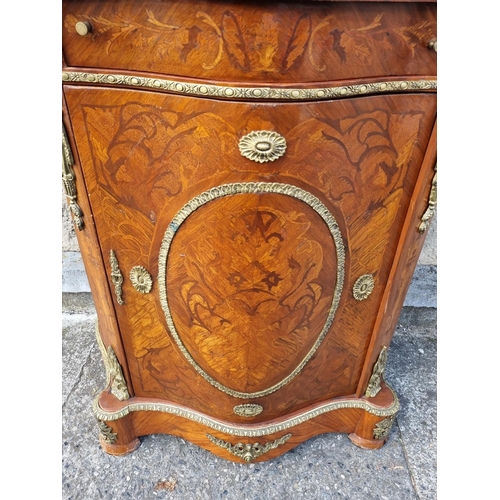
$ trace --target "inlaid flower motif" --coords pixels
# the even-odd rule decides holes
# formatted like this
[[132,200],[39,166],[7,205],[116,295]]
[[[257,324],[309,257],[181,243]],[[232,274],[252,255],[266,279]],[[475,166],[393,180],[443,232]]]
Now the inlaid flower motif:
[[365,300],[372,292],[374,288],[374,280],[372,275],[367,274],[363,275],[357,279],[353,287],[353,294],[355,299],[359,301]]
[[140,266],[136,266],[131,269],[130,274],[130,279],[135,289],[141,293],[146,294],[150,292],[152,287],[152,277],[144,267]]
[[240,139],[239,144],[240,153],[245,157],[256,162],[262,163],[270,161],[274,161],[284,155],[287,146],[284,137],[275,132],[267,131],[253,131]]

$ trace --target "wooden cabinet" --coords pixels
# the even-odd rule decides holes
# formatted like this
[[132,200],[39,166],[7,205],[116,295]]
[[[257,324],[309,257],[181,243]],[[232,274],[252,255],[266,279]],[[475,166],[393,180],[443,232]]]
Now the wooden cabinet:
[[347,432],[355,444],[373,449],[383,445],[400,404],[382,377],[387,351],[435,204],[436,176],[436,5],[422,2],[322,2],[124,1],[63,1],[63,177],[98,315],[96,332],[106,368],[108,385],[94,403],[103,450],[119,456],[137,448],[140,436],[152,433],[176,434],[229,460],[258,461],[274,458],[318,433]]

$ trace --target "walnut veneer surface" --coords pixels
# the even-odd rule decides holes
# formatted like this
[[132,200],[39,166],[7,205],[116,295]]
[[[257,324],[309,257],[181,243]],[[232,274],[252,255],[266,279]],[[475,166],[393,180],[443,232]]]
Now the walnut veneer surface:
[[436,4],[429,2],[294,2],[63,0],[63,177],[98,315],[97,335],[107,371],[108,386],[93,404],[104,450],[115,455],[135,450],[142,435],[158,432],[178,435],[229,460],[259,461],[272,458],[321,432],[348,432],[354,444],[374,449],[383,445],[400,402],[383,380],[383,364],[435,203],[436,112]]

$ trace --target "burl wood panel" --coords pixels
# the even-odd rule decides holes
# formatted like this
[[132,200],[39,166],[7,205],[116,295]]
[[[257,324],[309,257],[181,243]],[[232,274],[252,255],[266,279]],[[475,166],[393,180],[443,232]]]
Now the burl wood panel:
[[[236,422],[261,422],[330,398],[355,393],[436,113],[436,94],[372,96],[319,103],[279,104],[226,102],[129,90],[104,90],[90,87],[64,87],[86,185],[112,294],[111,270],[107,256],[112,248],[115,251],[125,279],[123,284],[124,305],[119,305],[113,296],[135,396],[166,399],[222,419]],[[165,233],[173,218],[188,201],[214,187],[229,183],[267,182],[290,184],[317,197],[337,220],[345,249],[345,275],[340,303],[331,328],[315,354],[301,372],[275,393],[254,399],[235,398],[217,389],[196,371],[169,333],[158,290],[158,257]],[[305,202],[277,194],[232,195],[201,207],[186,219],[174,238],[168,260],[167,285],[175,321],[183,340],[205,371],[226,384],[243,391],[262,388],[290,372],[318,336],[335,283],[326,277],[339,265],[324,221],[318,220],[319,215]],[[272,326],[253,322],[252,305],[258,304],[247,297],[238,307],[246,308],[247,330],[230,299],[240,278],[272,294],[278,307],[268,313],[279,320],[284,310],[294,311],[285,299],[291,284],[284,279],[285,271],[314,265],[312,275],[296,271],[295,277],[304,280],[294,304],[295,310],[279,328],[284,337],[293,341],[285,346],[271,345]],[[257,164],[239,155],[238,140],[252,130],[276,130],[287,139],[286,155],[275,162]],[[133,265],[146,267],[154,279],[151,294],[138,294],[127,277]],[[220,353],[208,337],[219,317],[220,328],[234,329],[232,336],[225,339],[226,364],[208,353]],[[274,260],[259,246],[269,236],[267,230],[295,240],[295,245],[286,244]],[[351,287],[361,274],[373,274],[376,288],[366,301],[354,300]],[[224,272],[220,283],[209,282],[193,267],[196,257]],[[234,404],[256,402],[264,407],[262,414],[249,419],[233,415]],[[246,252],[237,250],[229,233],[241,231],[251,242]],[[300,243],[310,239],[310,257],[301,256]],[[249,350],[246,342],[256,332],[255,352]],[[211,223],[221,238],[212,238]],[[250,356],[264,351],[265,355],[258,359]]]
[[[437,36],[436,3],[283,2],[278,4],[267,2],[188,1],[134,0],[106,1],[89,0],[85,1],[63,1],[63,55],[68,67],[89,67],[120,71],[136,71],[210,80],[269,83],[298,83],[390,76],[427,76],[436,74],[436,54],[427,48],[428,43]],[[78,22],[90,22],[93,31],[84,36],[78,34],[75,27]]]

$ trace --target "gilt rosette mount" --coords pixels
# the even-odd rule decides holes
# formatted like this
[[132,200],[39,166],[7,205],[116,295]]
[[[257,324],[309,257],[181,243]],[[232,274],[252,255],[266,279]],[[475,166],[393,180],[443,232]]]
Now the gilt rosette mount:
[[147,294],[151,291],[153,283],[152,278],[148,271],[144,267],[140,266],[134,266],[131,270],[129,274],[130,279],[133,286],[137,291],[143,294]]
[[274,161],[284,155],[287,147],[285,138],[276,132],[268,131],[253,131],[241,138],[239,142],[239,149],[242,156],[256,162],[262,163],[270,161]]
[[354,298],[358,301],[362,301],[368,298],[374,289],[374,280],[373,276],[369,274],[365,274],[357,279],[353,286],[353,294]]

